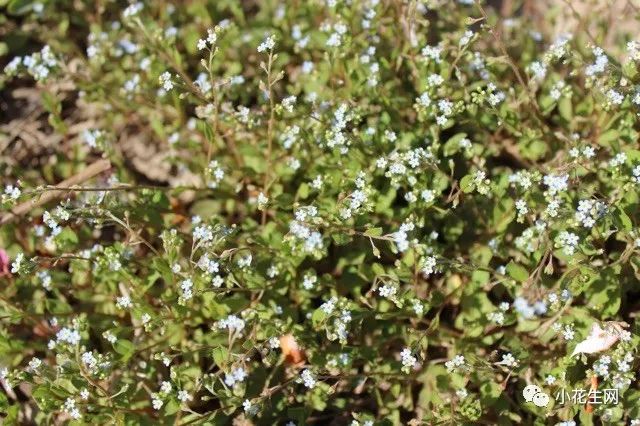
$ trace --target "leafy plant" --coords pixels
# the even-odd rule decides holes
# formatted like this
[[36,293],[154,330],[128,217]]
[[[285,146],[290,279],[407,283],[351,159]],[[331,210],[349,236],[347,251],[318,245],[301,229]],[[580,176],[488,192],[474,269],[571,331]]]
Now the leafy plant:
[[[256,2],[216,1],[120,3],[0,1],[5,40],[0,45],[5,64],[0,86],[7,100],[0,168],[4,185],[0,234],[0,342],[1,410],[6,424],[354,424],[640,424],[640,392],[635,377],[638,336],[636,316],[640,273],[638,108],[640,45],[620,29],[613,38],[598,8],[580,12],[569,1],[551,8],[544,21],[532,19],[526,3],[509,19],[481,1],[396,1]],[[560,402],[556,395],[575,392],[615,391],[618,400]],[[561,14],[578,15],[578,31],[557,35],[548,29]],[[547,405],[522,393],[531,384],[550,397]],[[36,93],[32,109],[19,97]]]

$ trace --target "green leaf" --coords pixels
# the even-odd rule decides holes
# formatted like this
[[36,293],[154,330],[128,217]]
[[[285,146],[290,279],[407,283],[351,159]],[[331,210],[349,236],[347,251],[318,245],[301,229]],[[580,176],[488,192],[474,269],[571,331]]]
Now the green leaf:
[[484,266],[488,266],[490,261],[493,256],[493,251],[487,246],[474,246],[470,253],[472,261],[477,265]]
[[5,413],[8,406],[8,400],[4,392],[0,392],[0,413]]
[[605,146],[610,147],[612,142],[618,139],[620,135],[619,134],[618,130],[614,129],[609,129],[601,134],[598,140],[598,144]]
[[59,378],[54,381],[55,385],[60,388],[71,394],[75,394],[78,390],[70,380],[63,378]]
[[39,385],[33,390],[31,396],[41,410],[47,410],[60,405],[57,402],[57,397],[52,391],[50,387],[46,385]]
[[222,206],[220,202],[215,200],[209,199],[204,199],[196,201],[192,206],[191,209],[191,215],[197,215],[203,217],[209,217],[214,215],[218,213],[222,210]]
[[165,411],[165,415],[170,416],[174,415],[176,413],[180,410],[180,405],[177,400],[176,400],[172,398],[172,399],[169,400],[165,406],[164,413]]
[[522,282],[526,281],[529,277],[528,271],[522,266],[512,261],[507,264],[506,269],[508,275],[517,281]]
[[460,141],[467,137],[467,133],[458,133],[453,136],[444,144],[443,148],[443,152],[445,156],[450,156],[454,154],[459,151],[460,147]]
[[113,345],[115,352],[121,355],[121,360],[124,362],[128,361],[132,357],[135,352],[135,347],[131,341],[124,339],[118,339]]
[[32,0],[11,0],[7,7],[7,11],[11,14],[15,15],[19,15],[24,14],[32,10]]
[[296,421],[296,424],[305,424],[307,417],[306,411],[305,407],[288,407],[287,410],[287,417]]
[[65,227],[55,238],[57,243],[63,248],[71,248],[78,244],[79,240],[77,235],[71,228]]
[[505,231],[514,220],[516,215],[515,210],[515,202],[511,198],[505,197],[497,204],[495,206],[493,210],[493,222],[497,233],[501,233]]
[[539,139],[537,139],[530,141],[525,148],[521,150],[522,155],[526,158],[532,160],[538,160],[542,158],[548,152],[549,146],[547,142]]
[[214,142],[214,135],[213,131],[211,127],[208,123],[205,122],[204,125],[204,131],[205,137],[208,142],[208,143],[213,144]]
[[621,304],[621,291],[619,282],[614,275],[607,273],[601,275],[598,280],[591,284],[585,291],[589,303],[589,307],[599,314],[601,319],[613,318],[617,313]]
[[483,285],[490,281],[490,276],[489,272],[482,270],[476,270],[471,274],[471,278],[472,282],[481,285]]
[[440,313],[438,312],[434,318],[431,321],[427,329],[427,334],[431,333],[438,329],[440,322]]
[[472,193],[475,188],[474,180],[474,176],[470,175],[465,175],[460,181],[460,186],[461,190],[465,193]]
[[309,193],[310,189],[308,184],[306,183],[302,183],[299,187],[297,192],[297,196],[301,199],[306,199],[309,195]]
[[54,114],[56,115],[60,113],[61,109],[61,102],[57,99],[55,95],[49,92],[43,92],[41,96],[43,106],[50,114]]
[[383,266],[378,263],[373,263],[371,266],[372,270],[375,275],[376,276],[380,276],[385,274],[386,272]]
[[555,99],[550,96],[546,95],[544,95],[539,97],[538,103],[541,109],[543,114],[546,115],[550,114],[553,110],[556,103]]
[[214,361],[216,365],[222,369],[225,365],[226,367],[226,362],[228,358],[228,351],[225,347],[219,346],[221,347],[217,347],[212,350],[212,356]]
[[631,220],[624,210],[620,207],[616,207],[613,213],[616,225],[621,228],[628,232],[633,230],[633,224]]
[[341,233],[331,234],[333,240],[334,240],[335,244],[339,246],[348,244],[349,243],[353,240],[352,236]]
[[633,61],[627,61],[623,64],[622,69],[624,76],[630,79],[633,79],[638,73],[637,67],[635,62]]
[[572,101],[570,96],[562,96],[558,102],[558,109],[561,117],[570,122],[573,119]]
[[482,397],[482,402],[486,404],[490,404],[499,399],[499,398],[502,393],[502,389],[500,385],[492,381],[487,381],[481,385],[480,390]]
[[313,312],[311,320],[314,327],[315,327],[319,326],[326,318],[327,314],[326,313],[322,308],[318,308]]
[[45,305],[48,311],[53,314],[68,314],[74,311],[69,304],[62,300],[56,299],[46,299]]
[[367,229],[364,233],[365,236],[374,237],[381,236],[383,232],[383,229],[380,227],[374,227],[376,228],[371,228]]
[[598,276],[598,273],[587,267],[579,267],[578,270],[571,270],[566,273],[562,280],[564,284],[574,296],[574,297],[580,294],[593,283]]

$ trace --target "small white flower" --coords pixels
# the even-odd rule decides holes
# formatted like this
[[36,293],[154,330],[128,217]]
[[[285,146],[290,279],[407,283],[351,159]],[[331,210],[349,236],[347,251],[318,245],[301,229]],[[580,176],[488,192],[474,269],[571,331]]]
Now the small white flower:
[[153,394],[152,397],[152,405],[155,410],[160,410],[162,407],[164,403],[162,400],[157,397],[157,395]]
[[304,74],[308,74],[312,72],[314,68],[314,63],[310,61],[304,61],[302,65],[302,71]]
[[191,279],[184,279],[180,284],[180,285],[182,292],[182,297],[186,300],[190,300],[193,296],[193,283]]
[[424,201],[428,203],[432,202],[435,198],[435,194],[434,191],[427,189],[426,189],[421,192],[421,197]]
[[243,408],[245,412],[246,413],[251,416],[252,416],[258,413],[258,406],[252,403],[250,400],[246,399],[243,403]]
[[42,362],[39,358],[33,357],[30,361],[28,365],[29,370],[33,372],[36,372],[42,364]]
[[224,381],[227,386],[233,386],[237,383],[243,382],[247,376],[246,371],[241,367],[239,367],[230,372],[225,374],[225,378]]
[[262,210],[265,208],[269,201],[269,198],[262,192],[261,191],[258,195],[257,200],[258,209],[261,210]]
[[172,385],[171,382],[167,381],[163,381],[161,384],[160,388],[160,392],[166,394],[167,394],[171,393],[172,389]]
[[212,283],[213,287],[218,288],[222,286],[223,283],[224,285],[224,279],[219,275],[215,275],[212,279]]
[[408,348],[404,348],[400,354],[401,358],[401,362],[403,366],[403,371],[407,372],[407,373],[411,371],[411,369],[416,368],[418,363],[417,362],[417,358],[413,356],[410,349]]
[[184,390],[180,390],[177,394],[177,398],[182,402],[185,403],[192,400],[193,398],[188,392]]
[[467,45],[474,35],[474,32],[470,30],[467,30],[461,38],[459,42],[459,45],[462,47],[466,45]]
[[575,336],[575,332],[572,325],[566,325],[563,330],[562,332],[564,339],[568,341],[573,340]]
[[341,45],[342,44],[342,40],[340,34],[336,33],[332,33],[326,43],[326,46],[331,47],[337,47]]
[[238,332],[242,331],[245,326],[245,321],[241,319],[235,315],[230,315],[224,319],[219,321],[217,325],[219,329],[227,329],[231,331]]
[[138,3],[133,3],[131,4],[124,10],[123,15],[126,18],[131,17],[136,15],[144,8],[144,4],[141,2],[136,2]]
[[579,236],[573,233],[566,231],[562,231],[555,240],[561,248],[562,247],[565,254],[571,257],[575,253],[577,246],[579,243]]
[[275,46],[275,38],[273,35],[269,35],[269,36],[265,38],[263,42],[258,46],[257,50],[260,54],[266,51],[272,51]]
[[251,265],[252,261],[253,258],[251,253],[249,253],[239,258],[236,263],[237,263],[238,267],[243,269],[248,267]]
[[491,313],[487,314],[487,318],[492,321],[499,325],[503,325],[505,320],[505,317],[503,312],[489,312]]
[[106,331],[103,333],[103,337],[108,341],[113,344],[114,343],[117,341],[117,337],[110,331]]
[[440,55],[443,49],[442,47],[438,46],[426,46],[422,49],[421,53],[424,58],[435,61],[436,63],[440,63],[441,60]]
[[393,285],[384,285],[378,288],[378,290],[380,296],[388,298],[393,298],[397,292],[397,288]]
[[415,299],[412,302],[412,308],[414,311],[416,315],[420,316],[423,314],[424,310],[424,305],[419,300]]
[[132,307],[132,303],[130,297],[125,295],[117,298],[116,303],[117,307],[121,309],[127,309]]
[[169,91],[173,89],[174,85],[173,80],[172,82],[172,77],[171,73],[167,72],[164,72],[159,78],[159,80],[164,90]]
[[309,369],[304,369],[301,374],[300,377],[303,383],[307,388],[311,389],[315,386],[317,382],[315,378]]
[[624,164],[626,162],[627,158],[626,153],[622,152],[619,152],[621,153],[617,153],[610,161],[609,164],[611,168],[614,168]]
[[268,342],[271,349],[276,349],[280,347],[280,342],[279,338],[275,337],[271,337]]
[[456,394],[459,399],[464,399],[468,396],[468,392],[466,389],[462,388],[456,391]]
[[434,273],[436,269],[437,263],[437,259],[433,256],[429,256],[424,259],[422,269],[422,273],[427,277]]
[[15,258],[11,265],[11,273],[15,273],[19,272],[20,268],[21,268],[24,257],[24,253],[18,253]]
[[282,104],[283,108],[289,112],[293,112],[293,109],[295,105],[297,97],[295,96],[290,96],[284,99],[283,98]]
[[450,360],[445,362],[445,366],[449,372],[452,372],[458,369],[466,368],[467,367],[466,362],[464,356],[460,355],[456,355],[455,357]]
[[537,61],[530,64],[529,67],[530,72],[534,75],[537,80],[542,80],[545,78],[547,71],[547,66],[542,63],[538,61]]
[[502,355],[502,360],[496,364],[501,365],[503,365],[507,367],[515,367],[518,365],[518,361],[515,358],[511,353],[507,353]]
[[304,289],[309,290],[310,290],[314,287],[318,280],[317,276],[312,274],[308,274],[304,277],[302,285]]

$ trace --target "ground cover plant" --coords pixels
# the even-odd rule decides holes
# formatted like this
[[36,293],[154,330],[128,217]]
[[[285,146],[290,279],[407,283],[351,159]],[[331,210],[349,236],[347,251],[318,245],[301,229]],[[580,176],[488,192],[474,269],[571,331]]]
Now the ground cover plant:
[[442,0],[124,1],[0,0],[0,203],[0,410],[4,424],[419,425],[458,424],[640,424],[640,390],[636,382],[640,263],[639,47],[636,2],[558,2]]

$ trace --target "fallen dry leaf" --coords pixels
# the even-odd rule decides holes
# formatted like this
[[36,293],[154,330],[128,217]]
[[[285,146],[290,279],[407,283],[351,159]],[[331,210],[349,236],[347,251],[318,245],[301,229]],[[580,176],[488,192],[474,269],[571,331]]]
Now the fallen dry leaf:
[[624,323],[616,322],[606,323],[603,329],[598,322],[594,322],[591,329],[590,333],[585,340],[577,344],[571,356],[581,353],[590,354],[601,352],[610,348],[619,340],[623,327],[628,326]]
[[288,334],[280,337],[280,344],[282,352],[285,358],[285,362],[295,365],[303,363],[305,359],[304,353],[298,345],[295,339],[292,334]]

